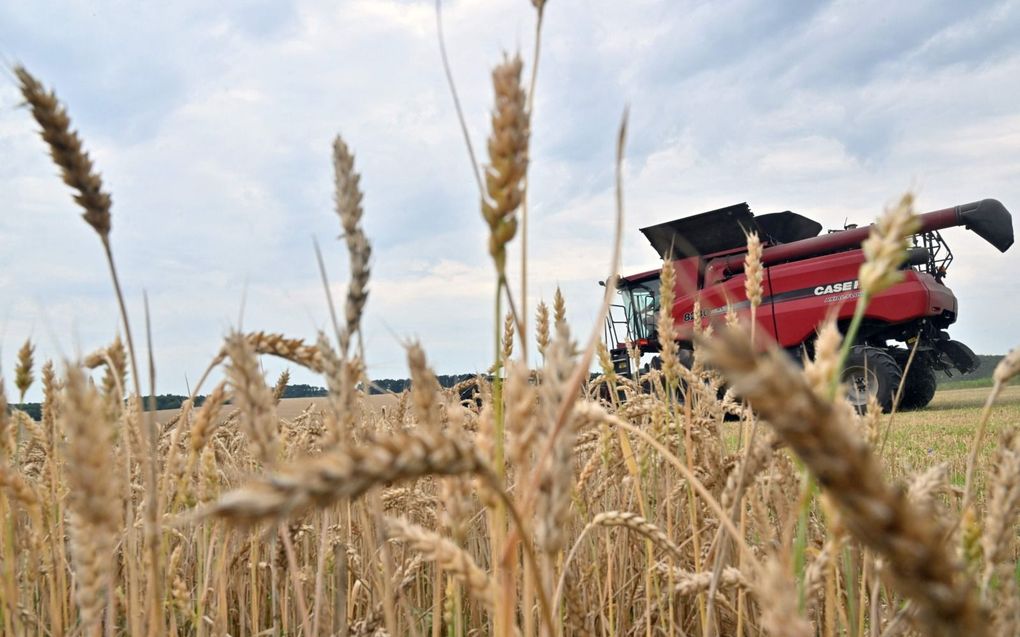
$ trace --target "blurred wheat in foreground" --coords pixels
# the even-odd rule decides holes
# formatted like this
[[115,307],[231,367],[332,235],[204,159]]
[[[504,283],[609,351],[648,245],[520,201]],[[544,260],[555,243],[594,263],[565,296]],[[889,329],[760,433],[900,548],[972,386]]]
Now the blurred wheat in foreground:
[[[44,398],[40,422],[8,406],[0,378],[0,565],[0,609],[5,634],[46,635],[724,635],[1016,635],[1020,629],[1016,520],[1020,511],[1020,433],[1003,432],[980,494],[952,487],[945,466],[916,467],[908,474],[876,446],[887,422],[876,409],[861,417],[829,390],[839,366],[840,336],[832,325],[821,328],[817,358],[802,369],[784,354],[754,341],[732,314],[719,334],[702,333],[690,368],[665,351],[666,365],[637,379],[616,376],[604,350],[575,341],[558,292],[553,317],[539,304],[536,334],[543,362],[529,367],[512,346],[526,322],[514,314],[495,317],[498,355],[493,374],[442,390],[420,345],[407,346],[411,389],[381,409],[368,399],[359,321],[368,296],[370,245],[360,225],[363,205],[352,152],[339,137],[335,143],[336,201],[354,272],[341,321],[309,341],[263,332],[230,334],[205,375],[208,397],[159,426],[143,410],[126,313],[123,318],[127,350],[119,338],[76,363],[44,363],[39,374]],[[513,121],[526,126],[519,57],[498,72],[489,186],[496,194],[482,199],[501,288],[511,295],[502,268],[528,161],[526,135],[506,132],[507,82],[512,84]],[[110,256],[111,202],[63,108],[27,71],[15,71],[51,152]],[[276,355],[321,375],[330,395],[324,407],[281,419],[276,408],[288,378],[268,386],[257,357]],[[31,344],[24,344],[14,382],[21,397],[36,380]],[[996,373],[995,394],[1020,368],[1011,354]],[[589,381],[587,360],[600,359],[603,374]],[[672,316],[663,311],[659,330],[672,331]],[[870,261],[869,273],[884,277],[879,260]],[[980,445],[991,397],[974,441]],[[752,236],[748,259],[759,253]]]

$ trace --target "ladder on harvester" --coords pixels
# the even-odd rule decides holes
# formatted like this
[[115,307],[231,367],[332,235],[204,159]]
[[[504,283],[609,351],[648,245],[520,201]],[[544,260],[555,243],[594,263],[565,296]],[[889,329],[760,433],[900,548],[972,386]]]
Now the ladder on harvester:
[[[633,340],[630,324],[627,314],[627,309],[624,305],[612,304],[609,308],[605,322],[603,338],[610,356],[614,370],[618,375],[631,376],[631,366],[629,354],[626,345]],[[623,341],[619,338],[621,330],[624,337]]]

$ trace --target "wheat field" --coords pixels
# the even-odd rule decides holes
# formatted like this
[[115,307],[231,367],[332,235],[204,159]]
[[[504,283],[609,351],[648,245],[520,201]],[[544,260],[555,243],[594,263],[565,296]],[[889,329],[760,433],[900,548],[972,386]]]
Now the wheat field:
[[[41,385],[44,401],[38,423],[17,409],[0,408],[0,611],[5,635],[498,635],[701,635],[774,636],[1015,635],[1020,629],[1017,517],[1020,512],[1020,436],[1014,427],[1020,396],[1005,384],[1020,371],[1020,350],[1001,361],[992,390],[942,393],[928,410],[905,414],[857,413],[843,400],[838,377],[861,316],[843,338],[832,321],[819,327],[814,359],[798,364],[751,329],[761,292],[760,242],[749,236],[746,266],[750,316],[729,311],[723,323],[699,326],[692,366],[681,366],[675,346],[662,349],[662,368],[637,379],[618,376],[598,338],[602,325],[568,326],[562,294],[526,312],[527,170],[534,77],[514,55],[494,67],[492,116],[484,166],[473,159],[493,270],[493,364],[490,373],[449,390],[440,387],[421,344],[406,345],[410,391],[384,398],[368,397],[360,321],[371,290],[371,242],[362,229],[362,193],[353,153],[339,136],[333,143],[336,209],[352,274],[343,300],[323,299],[335,313],[330,330],[301,338],[269,332],[231,332],[193,390],[208,396],[203,404],[160,415],[142,405],[145,347],[134,339],[113,255],[111,198],[58,98],[23,67],[14,72],[41,136],[107,259],[122,332],[81,360],[36,362],[27,342],[0,397]],[[859,315],[869,298],[897,280],[915,215],[909,194],[880,216],[865,247]],[[276,356],[318,374],[330,394],[319,401],[281,402],[287,378],[265,379],[258,360]],[[659,333],[672,334],[672,267],[664,263]],[[622,226],[626,116],[617,136],[617,236]],[[511,282],[506,265],[520,248],[523,276]],[[536,0],[536,62],[544,1]],[[619,266],[618,240],[608,272]]]

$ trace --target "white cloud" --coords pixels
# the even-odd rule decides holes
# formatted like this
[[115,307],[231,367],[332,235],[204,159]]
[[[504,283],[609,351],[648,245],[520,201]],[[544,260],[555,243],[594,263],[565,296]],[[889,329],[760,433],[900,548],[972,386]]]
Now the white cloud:
[[[182,391],[184,375],[194,380],[246,301],[245,325],[310,338],[329,321],[311,246],[312,235],[323,244],[336,299],[342,299],[346,262],[332,208],[329,148],[332,135],[341,131],[355,151],[365,193],[365,225],[375,246],[366,326],[370,374],[403,375],[402,338],[419,336],[442,373],[487,367],[493,283],[476,190],[439,62],[432,1],[388,0],[270,2],[255,0],[238,7],[193,1],[154,5],[19,3],[0,4],[0,55],[26,63],[62,96],[114,195],[114,246],[136,325],[141,330],[140,291],[149,290],[162,391]],[[656,256],[636,228],[746,199],[759,212],[790,209],[816,217],[828,227],[867,221],[903,189],[918,184],[922,208],[938,208],[992,195],[1020,207],[1020,122],[1013,113],[1020,96],[1020,14],[1015,3],[883,3],[627,2],[560,0],[548,5],[532,145],[529,313],[561,285],[577,332],[586,333],[599,299],[612,239],[614,140],[623,106],[631,106],[626,175],[625,267],[630,271],[654,267]],[[76,212],[9,80],[0,84],[0,298],[6,308],[3,357],[9,366],[14,347],[29,334],[40,341],[40,359],[107,343],[117,326],[98,242]],[[489,71],[504,51],[532,51],[533,10],[520,0],[465,0],[444,3],[447,43],[474,143],[483,154],[490,98]],[[961,299],[961,320],[952,333],[982,352],[1002,351],[1020,340],[1017,331],[978,318],[1020,312],[1008,273],[1020,266],[1016,252],[1000,255],[968,232],[946,232],[958,258],[950,279]]]

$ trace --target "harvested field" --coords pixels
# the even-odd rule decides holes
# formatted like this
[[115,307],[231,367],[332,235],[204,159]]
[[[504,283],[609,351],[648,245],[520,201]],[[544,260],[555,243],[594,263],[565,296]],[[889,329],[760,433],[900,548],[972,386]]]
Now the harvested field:
[[[312,397],[310,398],[301,398],[281,399],[277,406],[277,413],[280,418],[288,420],[294,420],[307,409],[322,411],[326,406],[328,399],[324,397]],[[398,397],[390,394],[377,394],[364,397],[366,407],[376,412],[394,405],[398,402]],[[158,423],[165,424],[180,412],[176,409],[158,410],[155,415]]]

